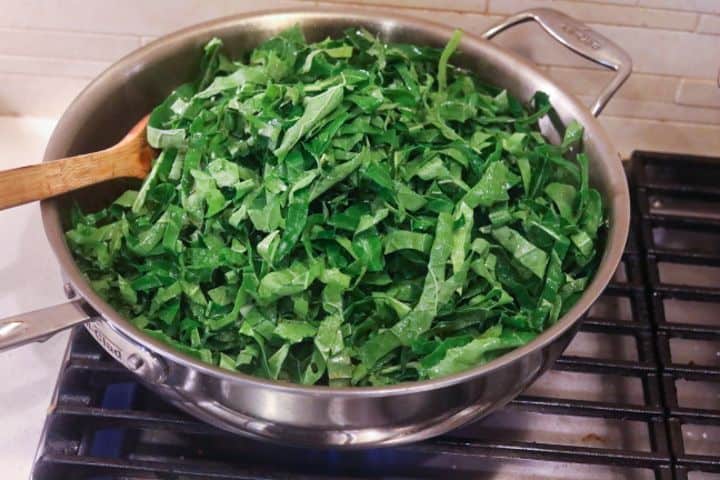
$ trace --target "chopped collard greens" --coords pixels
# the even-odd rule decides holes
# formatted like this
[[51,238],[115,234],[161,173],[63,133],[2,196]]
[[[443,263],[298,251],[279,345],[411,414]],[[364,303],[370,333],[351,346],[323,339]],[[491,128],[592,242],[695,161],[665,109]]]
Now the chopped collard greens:
[[480,365],[528,342],[551,325],[578,299],[599,262],[605,221],[600,194],[588,185],[588,158],[579,151],[583,128],[575,122],[567,126],[562,145],[551,145],[539,132],[538,121],[552,110],[547,95],[538,91],[527,106],[502,89],[482,83],[472,73],[448,63],[461,38],[457,31],[444,50],[412,45],[386,43],[362,29],[347,31],[342,37],[308,44],[299,28],[292,28],[262,43],[242,61],[228,59],[218,38],[207,43],[196,81],[179,86],[151,115],[146,137],[160,152],[141,188],[126,191],[106,209],[90,213],[73,210],[66,239],[93,288],[139,328],[184,353],[229,370],[308,385],[382,385],[440,377]]

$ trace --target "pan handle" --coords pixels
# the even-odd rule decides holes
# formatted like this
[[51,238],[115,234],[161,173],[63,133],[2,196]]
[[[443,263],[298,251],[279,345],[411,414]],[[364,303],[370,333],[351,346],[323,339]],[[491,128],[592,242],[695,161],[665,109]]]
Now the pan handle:
[[632,61],[629,55],[619,46],[609,39],[593,30],[584,24],[556,10],[545,8],[535,8],[518,13],[506,19],[483,34],[484,39],[491,39],[501,32],[518,24],[530,21],[535,21],[554,39],[572,51],[585,58],[606,68],[616,71],[616,75],[598,96],[591,109],[593,115],[598,116],[610,99],[628,78],[632,70]]
[[86,322],[92,318],[82,309],[82,299],[76,299],[66,303],[5,318],[0,320],[0,351],[17,347],[31,342],[42,341],[63,330]]

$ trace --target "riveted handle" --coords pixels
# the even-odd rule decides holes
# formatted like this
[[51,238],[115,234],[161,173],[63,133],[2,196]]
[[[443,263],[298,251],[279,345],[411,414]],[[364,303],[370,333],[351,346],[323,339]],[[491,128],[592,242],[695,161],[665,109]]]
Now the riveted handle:
[[81,300],[75,300],[70,302],[13,316],[0,320],[0,351],[18,347],[32,342],[45,340],[56,333],[79,324],[86,322],[92,318],[83,310]]
[[501,32],[516,25],[530,21],[535,21],[554,39],[575,53],[606,68],[613,70],[617,73],[611,81],[598,96],[591,109],[593,115],[598,116],[610,99],[628,78],[632,70],[632,61],[628,54],[614,42],[582,23],[556,10],[544,8],[536,8],[517,13],[491,28],[483,34],[484,38],[491,39]]
[[164,382],[168,374],[168,366],[163,359],[146,348],[141,344],[127,336],[112,326],[110,322],[98,318],[98,320],[85,323],[85,327],[95,339],[110,355],[127,368],[143,378],[146,382],[160,384]]

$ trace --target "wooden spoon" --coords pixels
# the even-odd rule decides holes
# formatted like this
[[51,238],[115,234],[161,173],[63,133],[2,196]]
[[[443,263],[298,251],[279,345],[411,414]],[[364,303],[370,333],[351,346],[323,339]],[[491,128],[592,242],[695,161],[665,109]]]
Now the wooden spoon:
[[145,178],[151,167],[151,162],[155,156],[155,152],[146,141],[146,128],[149,116],[144,116],[119,143],[105,150],[61,159],[36,165],[22,167],[0,172],[0,210],[12,207],[33,201],[45,199],[108,180],[119,178]]

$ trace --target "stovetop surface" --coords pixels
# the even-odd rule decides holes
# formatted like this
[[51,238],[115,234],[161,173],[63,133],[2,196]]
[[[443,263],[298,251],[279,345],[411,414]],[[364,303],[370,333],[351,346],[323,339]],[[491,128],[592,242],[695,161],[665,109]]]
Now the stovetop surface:
[[280,447],[225,433],[184,414],[138,384],[127,370],[110,358],[82,328],[74,332],[46,422],[32,477],[37,480],[76,479],[230,479],[413,478],[433,476],[451,478],[595,479],[720,480],[720,161],[637,151],[629,164],[633,205],[633,227],[621,265],[609,287],[589,313],[578,334],[555,366],[508,406],[486,418],[434,439],[396,448],[343,452]]

